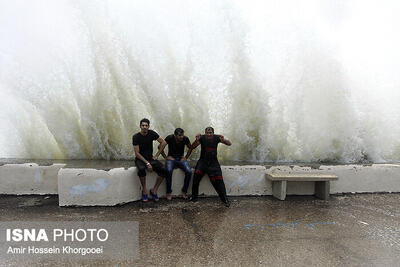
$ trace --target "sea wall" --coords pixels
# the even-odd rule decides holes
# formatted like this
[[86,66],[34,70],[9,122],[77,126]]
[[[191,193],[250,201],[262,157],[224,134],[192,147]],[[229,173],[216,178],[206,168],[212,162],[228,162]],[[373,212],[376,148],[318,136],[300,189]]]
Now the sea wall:
[[49,166],[40,166],[36,163],[24,163],[22,164],[5,164],[0,167],[0,194],[11,194],[15,195],[34,194],[58,194],[58,186],[57,177],[60,169],[66,165],[64,164],[53,164]]
[[[5,164],[0,167],[0,194],[24,195],[29,194],[59,194],[59,206],[110,206],[140,200],[141,196],[141,187],[136,167],[124,168],[113,168],[109,170],[90,168],[66,168],[64,164],[54,164],[46,166],[41,166],[35,163],[24,163],[22,164]],[[343,193],[388,192],[400,192],[400,164],[372,164],[370,165],[322,165],[318,166],[278,165],[265,167],[260,165],[228,166],[221,166],[228,195],[232,196],[265,195],[272,195],[272,186],[270,181],[265,178],[265,174],[275,171],[286,172],[314,172],[338,175],[339,179],[331,182],[330,194]],[[314,195],[314,182],[288,182],[287,195]],[[178,169],[173,174],[173,195],[180,195],[185,173]],[[217,196],[207,176],[204,176],[201,182],[199,191],[202,196]],[[154,172],[147,175],[147,189],[152,188],[155,182],[156,176]],[[164,180],[157,193],[161,197],[165,197],[166,187]],[[191,183],[187,193],[191,194]]]

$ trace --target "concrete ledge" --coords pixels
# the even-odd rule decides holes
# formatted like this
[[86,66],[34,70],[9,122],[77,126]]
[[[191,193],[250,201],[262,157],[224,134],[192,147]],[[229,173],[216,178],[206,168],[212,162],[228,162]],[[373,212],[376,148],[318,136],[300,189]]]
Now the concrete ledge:
[[[64,169],[60,170],[58,178],[59,206],[93,206],[98,205],[111,206],[141,199],[141,186],[137,173],[136,166],[128,169],[119,168],[108,171],[91,169]],[[265,180],[265,167],[261,166],[223,166],[222,169],[228,195],[260,195],[271,194],[271,183]],[[184,173],[180,170],[175,170],[172,180],[173,195],[179,195],[184,181]],[[200,184],[199,191],[200,195],[213,196],[217,195],[207,176],[204,176]],[[153,187],[156,177],[156,173],[147,174],[146,184],[148,190]],[[164,181],[159,188],[158,194],[161,198],[166,196],[166,187]],[[191,184],[190,184],[188,193],[191,193]]]
[[0,194],[11,194],[15,195],[32,194],[58,194],[57,178],[59,170],[66,165],[64,164],[55,164],[48,166],[40,166],[35,163],[25,163],[23,164],[7,164],[0,166]]
[[[264,166],[250,165],[244,166],[221,166],[223,174],[224,181],[226,186],[227,194],[232,196],[251,195],[272,195],[272,186],[271,182],[265,179],[266,168]],[[207,195],[217,195],[209,180],[208,175],[202,178],[207,180],[206,185],[203,180],[200,186],[200,195],[203,191]]]
[[[59,193],[60,205],[64,206],[73,205],[91,206],[100,205],[115,205],[132,201],[139,200],[141,196],[141,187],[135,166],[127,169],[115,168],[108,171],[86,168],[64,168],[66,164],[55,164],[47,166],[40,166],[35,163],[26,163],[22,164],[5,164],[0,167],[0,194],[12,194],[16,195],[29,194],[55,194]],[[221,166],[228,195],[234,196],[251,195],[272,195],[272,182],[265,178],[265,174],[275,171],[308,173],[319,172],[338,176],[339,180],[330,182],[330,194],[340,193],[389,192],[400,192],[400,164],[374,164],[370,165],[324,165],[315,167],[303,166],[272,166],[267,169],[263,166]],[[287,195],[313,195],[315,188],[314,182],[289,182],[287,186]],[[217,196],[207,176],[205,176],[200,184],[199,194],[207,196]],[[173,194],[179,195],[184,179],[184,173],[180,170],[175,170],[173,178]],[[156,176],[154,173],[147,176],[147,186],[149,190],[154,184]],[[163,182],[158,192],[160,197],[165,197],[165,182]]]
[[137,200],[140,199],[140,184],[138,179],[134,179],[134,171],[136,168],[123,169],[125,168],[117,168],[109,171],[90,169],[63,169],[59,171],[58,180],[59,205],[64,206],[79,205],[77,206],[115,205]]
[[355,165],[343,165],[329,166],[325,165],[320,167],[324,172],[334,174],[338,176],[340,180],[331,182],[331,186],[330,193],[345,193],[384,192],[400,192],[400,164],[373,164],[369,166]]

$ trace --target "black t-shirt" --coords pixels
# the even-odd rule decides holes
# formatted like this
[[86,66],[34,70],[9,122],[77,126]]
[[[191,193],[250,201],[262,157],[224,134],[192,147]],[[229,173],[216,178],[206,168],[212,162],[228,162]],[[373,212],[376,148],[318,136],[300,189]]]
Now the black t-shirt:
[[204,135],[202,135],[199,141],[201,145],[201,154],[200,159],[215,160],[217,159],[217,149],[218,143],[220,143],[221,142],[219,137],[218,135],[214,135],[210,138],[208,138]]
[[156,132],[152,130],[148,130],[148,134],[144,136],[140,132],[135,134],[132,138],[132,142],[133,146],[139,146],[139,151],[142,156],[147,160],[151,160],[153,155],[153,141],[158,139],[160,137],[159,136]]
[[184,154],[184,149],[185,145],[190,145],[190,141],[188,137],[184,136],[183,140],[181,142],[177,142],[174,135],[173,134],[166,136],[165,141],[167,142],[168,146],[168,156],[171,156],[175,158],[179,158],[183,156]]

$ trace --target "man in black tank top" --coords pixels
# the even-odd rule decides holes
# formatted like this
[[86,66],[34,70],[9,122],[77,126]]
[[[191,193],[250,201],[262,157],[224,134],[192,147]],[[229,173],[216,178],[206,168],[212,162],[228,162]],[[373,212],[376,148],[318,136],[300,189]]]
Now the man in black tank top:
[[205,130],[205,135],[198,134],[195,141],[192,145],[192,149],[195,149],[200,143],[201,147],[201,155],[196,165],[193,180],[192,191],[192,195],[190,200],[197,201],[200,181],[204,174],[208,174],[208,175],[213,186],[218,194],[220,198],[225,204],[228,208],[230,204],[227,198],[225,185],[223,180],[221,168],[217,156],[217,147],[219,143],[222,143],[229,146],[231,145],[231,142],[223,137],[222,135],[215,135],[213,127],[207,127]]

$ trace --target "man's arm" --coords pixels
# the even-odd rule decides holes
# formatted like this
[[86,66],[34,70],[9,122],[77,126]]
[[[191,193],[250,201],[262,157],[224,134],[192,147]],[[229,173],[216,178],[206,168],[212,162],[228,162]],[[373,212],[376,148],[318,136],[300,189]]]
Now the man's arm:
[[192,144],[191,147],[192,151],[200,144],[200,140],[199,142],[201,135],[202,134],[197,134],[195,140]]
[[158,148],[158,151],[153,157],[154,160],[157,160],[159,156],[164,149],[167,144],[165,140],[161,137],[157,137],[159,138],[157,140],[160,144]]
[[[164,159],[168,158],[167,157],[167,155],[166,155],[164,150],[162,150],[161,154]],[[158,149],[160,149],[161,145],[162,144],[159,144]]]
[[139,149],[139,145],[135,145],[133,146],[136,158],[140,159],[141,160],[145,163],[147,168],[148,168],[149,171],[152,171],[152,167],[150,163],[140,154]]
[[192,144],[191,146],[190,141],[189,139],[189,143],[186,144],[186,145],[188,148],[188,150],[185,157],[182,158],[182,161],[187,160],[191,154],[191,153],[193,149],[192,148]]
[[223,135],[219,135],[219,136],[221,143],[222,143],[228,146],[230,146],[233,144],[227,139],[225,139]]

